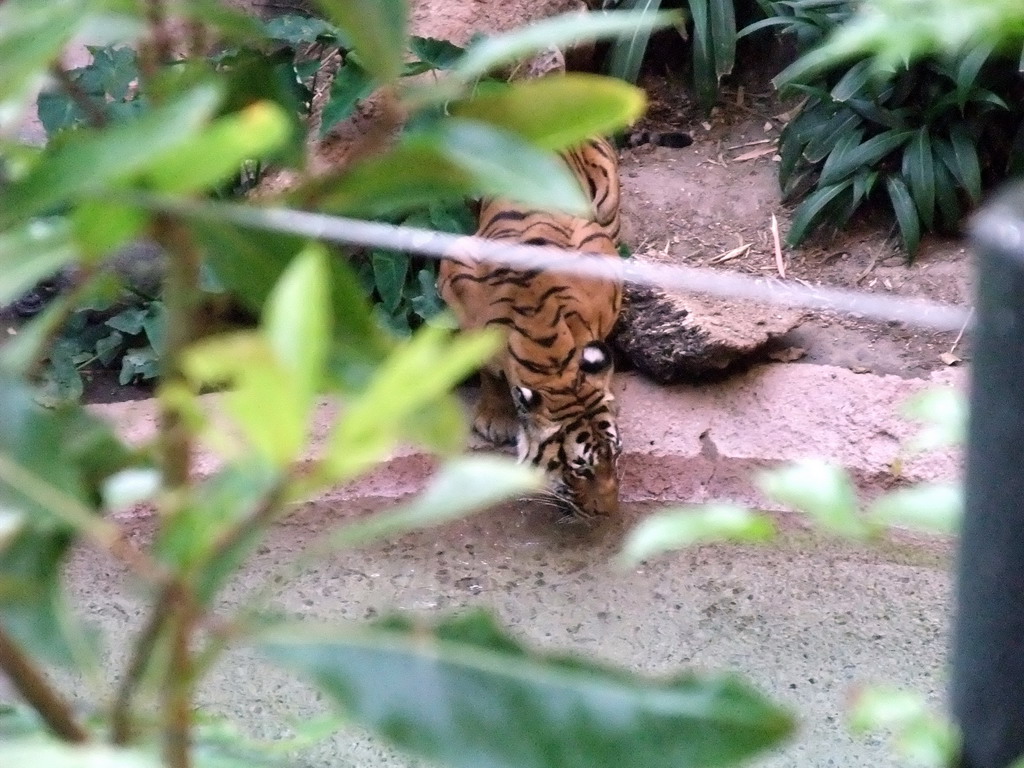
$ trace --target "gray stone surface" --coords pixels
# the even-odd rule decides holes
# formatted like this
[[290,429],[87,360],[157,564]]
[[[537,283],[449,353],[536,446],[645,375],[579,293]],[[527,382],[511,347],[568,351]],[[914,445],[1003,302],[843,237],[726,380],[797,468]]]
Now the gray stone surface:
[[729,368],[749,362],[771,341],[791,331],[800,323],[804,313],[798,310],[770,306],[742,300],[725,300],[693,294],[669,293],[643,285],[627,284],[624,289],[622,313],[612,337],[617,356],[622,356],[638,371],[660,383],[671,384],[720,375]]
[[[737,671],[800,715],[800,731],[790,745],[758,765],[795,768],[895,768],[899,763],[881,740],[854,738],[845,730],[844,715],[849,697],[859,684],[884,682],[920,691],[941,707],[949,600],[948,560],[941,546],[920,552],[896,548],[873,552],[819,541],[795,530],[780,545],[767,547],[708,546],[665,557],[623,573],[609,563],[626,529],[641,517],[645,508],[632,504],[618,522],[593,532],[555,525],[544,510],[514,505],[436,530],[418,533],[333,559],[280,586],[272,604],[290,614],[317,620],[360,620],[400,608],[430,615],[471,605],[492,607],[515,635],[540,648],[579,652],[647,673],[666,674],[688,667]],[[286,723],[320,714],[327,706],[317,693],[262,663],[248,650],[237,650],[229,655],[203,687],[202,704],[236,720],[252,735],[273,738],[287,732]],[[224,606],[237,604],[327,527],[369,512],[373,501],[325,501],[307,506],[289,524],[281,525],[225,596]],[[105,559],[79,554],[69,569],[81,605],[112,641],[111,658],[123,664],[125,629],[141,623],[140,605]],[[302,752],[298,766],[403,766],[413,764],[354,728]]]
[[[323,620],[361,620],[399,608],[430,615],[467,606],[490,606],[516,636],[539,648],[576,651],[656,675],[691,667],[737,671],[800,715],[800,731],[788,746],[756,764],[773,768],[894,768],[901,764],[880,737],[853,738],[843,722],[849,698],[859,685],[882,682],[922,692],[940,710],[943,702],[950,598],[950,542],[904,540],[872,550],[817,539],[784,514],[778,517],[785,534],[777,544],[763,547],[708,546],[670,555],[624,572],[610,563],[626,532],[654,505],[637,499],[699,501],[723,497],[758,502],[749,477],[756,468],[810,455],[824,456],[849,468],[868,493],[894,483],[890,465],[912,428],[893,416],[900,402],[929,382],[865,375],[820,366],[772,365],[715,387],[655,387],[634,376],[621,377],[622,428],[627,444],[623,489],[630,500],[620,518],[593,530],[555,524],[548,510],[522,503],[334,557],[304,575],[280,582],[272,604],[292,615]],[[407,449],[364,481],[303,506],[276,530],[223,597],[224,608],[236,605],[330,526],[361,515],[421,486],[431,462]],[[292,722],[326,711],[318,693],[260,662],[252,652],[237,648],[202,687],[202,704],[237,720],[245,730],[262,737],[279,737]],[[80,551],[68,569],[79,606],[108,634],[115,669],[124,663],[126,630],[142,621],[140,602],[108,560]],[[353,727],[300,754],[297,766],[417,766]],[[152,433],[153,408],[149,402],[97,407],[137,441]],[[960,464],[956,454],[905,462],[904,478],[933,479],[954,477]],[[147,536],[150,520],[143,515],[124,519],[134,535]],[[318,416],[317,434],[322,437],[332,414],[325,407]],[[202,456],[199,471],[211,471],[214,459]]]

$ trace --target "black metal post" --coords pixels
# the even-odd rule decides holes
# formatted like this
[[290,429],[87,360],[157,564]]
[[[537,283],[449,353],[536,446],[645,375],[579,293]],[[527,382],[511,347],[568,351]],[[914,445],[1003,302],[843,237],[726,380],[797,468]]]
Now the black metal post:
[[1005,768],[1024,754],[1024,185],[1008,190],[978,215],[972,235],[979,261],[966,473],[966,513],[959,550],[957,608],[953,639],[952,678],[952,709],[963,735],[961,768]]

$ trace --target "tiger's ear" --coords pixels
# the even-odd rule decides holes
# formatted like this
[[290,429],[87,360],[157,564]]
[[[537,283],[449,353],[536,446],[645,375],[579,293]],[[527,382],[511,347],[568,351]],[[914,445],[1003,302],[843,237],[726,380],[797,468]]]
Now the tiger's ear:
[[613,360],[611,351],[605,343],[601,341],[594,341],[585,345],[582,349],[580,355],[580,367],[583,372],[589,374],[595,374],[603,372],[607,370],[611,367]]

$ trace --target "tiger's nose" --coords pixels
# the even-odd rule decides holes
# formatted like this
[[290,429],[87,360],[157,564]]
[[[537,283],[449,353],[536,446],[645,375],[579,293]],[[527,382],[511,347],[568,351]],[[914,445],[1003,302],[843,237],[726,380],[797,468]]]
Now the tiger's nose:
[[619,508],[619,495],[618,480],[615,472],[599,473],[587,487],[584,492],[583,507],[595,515],[612,515],[617,513]]

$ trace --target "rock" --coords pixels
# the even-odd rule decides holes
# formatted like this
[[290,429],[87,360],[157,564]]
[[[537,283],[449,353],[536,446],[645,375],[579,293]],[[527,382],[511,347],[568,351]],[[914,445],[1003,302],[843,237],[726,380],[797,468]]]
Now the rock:
[[695,294],[667,293],[657,289],[630,283],[625,286],[622,314],[613,334],[613,345],[618,356],[625,358],[635,369],[659,383],[670,384],[722,373],[731,367],[755,356],[772,340],[790,331],[801,322],[803,313],[798,310],[732,299],[726,300]]

